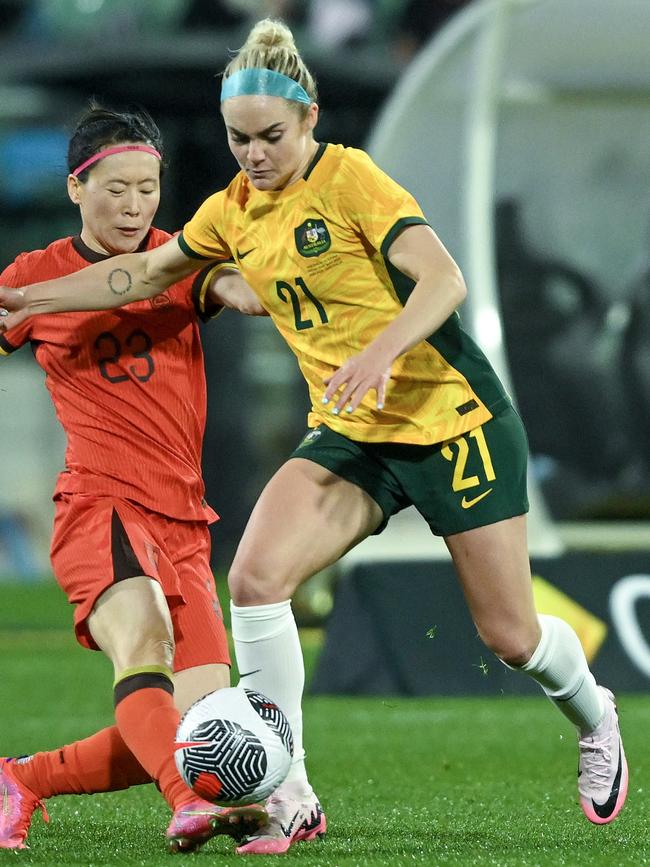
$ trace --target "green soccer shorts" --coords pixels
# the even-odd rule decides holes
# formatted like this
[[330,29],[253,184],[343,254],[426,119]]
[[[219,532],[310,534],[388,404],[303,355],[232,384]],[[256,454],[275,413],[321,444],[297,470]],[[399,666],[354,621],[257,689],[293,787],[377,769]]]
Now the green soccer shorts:
[[375,532],[380,534],[393,514],[413,504],[427,522],[433,533],[444,537],[527,513],[529,506],[527,496],[527,468],[528,442],[522,422],[516,410],[509,405],[486,423],[447,442],[428,446],[397,443],[369,443],[354,441],[322,425],[308,432],[290,457],[310,460],[363,489],[381,508],[385,520]]

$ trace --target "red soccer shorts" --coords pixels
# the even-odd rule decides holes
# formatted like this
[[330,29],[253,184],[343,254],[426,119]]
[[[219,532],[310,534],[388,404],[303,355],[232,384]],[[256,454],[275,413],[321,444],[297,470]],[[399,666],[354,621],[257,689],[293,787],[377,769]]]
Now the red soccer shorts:
[[150,577],[161,585],[171,612],[176,647],[174,665],[175,672],[196,666],[215,663],[230,664],[227,639],[210,563],[210,534],[205,522],[179,521],[151,511],[130,501],[114,497],[63,493],[55,497],[56,510],[51,548],[51,560],[55,577],[71,604],[75,605],[74,624],[77,639],[84,648],[98,649],[88,629],[87,620],[95,603],[104,591],[119,581],[142,575]]

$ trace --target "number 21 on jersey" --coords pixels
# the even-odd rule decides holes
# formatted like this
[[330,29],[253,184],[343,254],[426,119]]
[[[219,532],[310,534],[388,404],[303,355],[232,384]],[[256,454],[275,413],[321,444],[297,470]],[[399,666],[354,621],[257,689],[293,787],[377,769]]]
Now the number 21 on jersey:
[[321,303],[311,292],[302,277],[295,277],[295,286],[285,281],[276,281],[276,288],[277,294],[281,301],[292,304],[295,326],[298,331],[315,327],[313,318],[303,317],[302,311],[301,296],[305,298],[305,303],[310,316],[318,315],[321,324],[327,324],[329,320],[325,309]]

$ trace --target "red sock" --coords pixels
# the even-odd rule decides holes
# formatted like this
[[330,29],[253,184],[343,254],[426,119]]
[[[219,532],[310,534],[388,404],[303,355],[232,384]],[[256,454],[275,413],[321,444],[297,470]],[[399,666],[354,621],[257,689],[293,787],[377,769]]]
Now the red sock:
[[87,738],[51,751],[36,753],[26,761],[12,764],[12,769],[16,777],[23,783],[39,798],[48,798],[55,795],[70,794],[89,794],[126,789],[132,786],[151,782],[151,778],[127,747],[117,728],[113,726],[104,729]]
[[170,680],[163,675],[146,673],[133,675],[117,683],[115,693],[116,699],[115,718],[122,738],[143,767],[158,784],[163,795],[172,809],[176,810],[197,796],[184,783],[177,770],[174,758],[174,741],[180,717],[173,701],[173,687]]

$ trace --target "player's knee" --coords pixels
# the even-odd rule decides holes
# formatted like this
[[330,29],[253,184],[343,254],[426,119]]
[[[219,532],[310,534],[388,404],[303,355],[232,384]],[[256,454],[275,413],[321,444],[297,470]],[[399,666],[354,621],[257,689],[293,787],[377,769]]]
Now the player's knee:
[[518,631],[506,628],[493,630],[478,630],[481,638],[485,644],[502,662],[513,668],[518,668],[526,664],[531,657],[539,641],[539,635],[527,630]]
[[150,636],[143,641],[139,652],[146,657],[157,661],[151,663],[163,665],[168,668],[173,668],[173,664],[175,649],[175,643],[172,635],[167,634],[165,635],[154,635]]
[[173,636],[163,629],[153,629],[134,637],[123,646],[117,655],[116,667],[124,669],[137,668],[143,666],[159,666],[169,669],[173,669],[175,646]]
[[278,576],[267,575],[256,569],[235,563],[231,568],[228,577],[229,593],[234,604],[240,606],[260,605],[283,601],[291,596],[294,588],[289,586],[289,582]]

